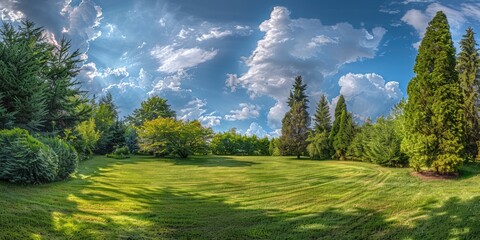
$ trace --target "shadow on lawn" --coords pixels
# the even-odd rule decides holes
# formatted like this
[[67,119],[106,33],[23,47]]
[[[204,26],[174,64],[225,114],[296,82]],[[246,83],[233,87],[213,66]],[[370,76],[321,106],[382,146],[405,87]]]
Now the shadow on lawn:
[[[287,212],[272,208],[258,209],[250,209],[239,203],[233,203],[224,198],[190,193],[173,188],[152,188],[138,187],[128,190],[122,189],[114,184],[102,183],[102,186],[95,186],[94,180],[77,178],[67,183],[59,183],[29,187],[22,187],[6,184],[0,184],[0,197],[8,196],[0,204],[7,206],[10,201],[24,206],[11,211],[8,207],[0,210],[0,239],[52,238],[87,239],[157,239],[161,238],[184,239],[403,239],[445,239],[449,238],[474,239],[480,236],[480,196],[464,201],[452,197],[438,208],[436,200],[423,205],[417,217],[407,227],[397,222],[393,222],[380,210],[358,208],[351,210],[336,208],[329,208],[323,211],[306,213]],[[131,206],[125,209],[112,209],[99,213],[94,210],[110,202],[122,203],[122,201],[135,203],[135,208]],[[88,201],[89,209],[79,206],[78,201]],[[209,159],[192,159],[191,161],[204,160],[208,163]],[[121,164],[126,164],[133,161],[126,161]]]

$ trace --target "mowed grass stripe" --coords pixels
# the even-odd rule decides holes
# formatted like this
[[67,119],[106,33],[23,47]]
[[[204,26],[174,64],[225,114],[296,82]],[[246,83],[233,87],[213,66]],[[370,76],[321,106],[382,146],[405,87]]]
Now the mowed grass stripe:
[[458,180],[440,181],[424,181],[410,175],[410,169],[394,169],[361,162],[317,161],[284,157],[218,157],[214,156],[196,157],[188,160],[158,159],[146,156],[138,156],[130,159],[118,160],[96,157],[82,163],[74,179],[68,181],[38,186],[18,186],[0,182],[0,239],[220,239],[421,239],[474,238],[480,234],[480,219],[476,213],[480,211],[480,166],[468,165],[463,170],[464,176]]

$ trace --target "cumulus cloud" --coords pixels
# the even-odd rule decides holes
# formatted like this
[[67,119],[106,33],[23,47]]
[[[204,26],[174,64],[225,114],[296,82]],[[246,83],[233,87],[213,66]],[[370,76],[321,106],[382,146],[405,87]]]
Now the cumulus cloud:
[[261,126],[257,123],[256,122],[252,122],[249,127],[246,131],[245,134],[248,136],[252,136],[254,135],[261,138],[266,137],[270,137],[268,138],[272,137],[264,130],[262,126]]
[[217,126],[221,124],[221,120],[222,118],[223,117],[214,115],[217,112],[213,112],[207,115],[201,116],[200,116],[198,120],[204,125],[210,127]]
[[[452,32],[453,37],[458,39],[462,34],[462,27],[471,20],[477,21],[480,16],[480,4],[476,3],[462,3],[459,7],[455,8],[445,6],[439,3],[430,3],[424,11],[416,9],[412,9],[406,12],[404,16],[400,19],[405,23],[412,26],[417,32],[420,39],[424,37],[428,23],[435,15],[439,11],[443,11],[446,15],[448,19]],[[417,49],[420,43],[420,42],[417,42],[412,45]]]
[[[403,94],[399,87],[399,83],[395,81],[386,82],[382,76],[374,73],[358,74],[348,73],[340,78],[338,82],[341,88],[339,93],[344,96],[349,109],[355,116],[361,120],[365,120],[369,117],[374,119],[382,115],[387,115],[390,111],[392,107],[402,99]],[[335,107],[337,98],[332,103]]]
[[276,104],[270,110],[268,114],[269,127],[278,128],[281,119],[288,108],[285,106],[286,98],[296,75],[302,75],[309,87],[318,87],[323,81],[325,76],[335,74],[343,64],[357,61],[364,58],[373,58],[386,29],[380,27],[374,28],[370,32],[363,28],[357,29],[347,23],[341,23],[331,26],[322,24],[319,19],[291,19],[289,10],[284,7],[275,7],[271,13],[270,18],[259,25],[260,31],[265,33],[264,37],[258,42],[256,48],[250,56],[244,60],[248,70],[240,76],[233,74],[227,75],[226,86],[234,91],[240,88],[245,88],[252,98],[263,95],[270,96],[276,100]]
[[13,21],[18,21],[27,16],[39,26],[42,26],[56,38],[57,42],[65,34],[67,38],[72,40],[72,49],[79,49],[83,52],[88,52],[89,46],[89,42],[94,40],[100,36],[102,32],[98,29],[102,18],[102,8],[90,0],[82,0],[74,3],[70,0],[34,1],[26,1],[6,0],[0,3],[0,15],[2,20]]
[[214,58],[217,54],[219,50],[205,50],[197,47],[189,48],[180,48],[176,49],[171,45],[165,46],[161,46],[157,45],[152,49],[150,53],[153,57],[157,59],[160,65],[158,68],[158,71],[166,73],[173,73],[185,70],[186,69],[194,67],[202,63],[210,60]]
[[231,110],[230,113],[232,114],[225,115],[225,120],[230,121],[236,121],[259,117],[260,113],[260,107],[256,105],[244,103],[240,103],[239,105],[240,109]]
[[183,109],[180,110],[180,115],[181,113],[180,119],[185,120],[195,120],[195,119],[199,120],[202,124],[210,127],[220,125],[220,122],[222,118],[221,116],[216,116],[215,113],[217,112],[212,112],[208,114],[206,114],[207,110],[205,108],[207,104],[205,100],[201,100],[197,98],[195,98],[195,99],[188,102]]

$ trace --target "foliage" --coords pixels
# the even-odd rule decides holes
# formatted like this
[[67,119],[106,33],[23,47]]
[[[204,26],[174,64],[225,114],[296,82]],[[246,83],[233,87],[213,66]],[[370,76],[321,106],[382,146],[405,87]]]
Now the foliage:
[[51,182],[56,179],[58,170],[58,158],[54,150],[33,137],[26,130],[15,128],[10,130],[0,130],[0,179],[6,180],[12,182],[30,184],[37,184]]
[[331,157],[331,149],[329,141],[327,132],[325,130],[317,133],[311,133],[308,139],[307,140],[309,143],[307,147],[307,150],[311,159],[318,159],[323,160],[330,159]]
[[297,76],[288,100],[288,104],[290,109],[285,115],[282,121],[282,134],[280,138],[280,144],[279,148],[283,156],[284,155],[295,155],[298,159],[306,151],[308,132],[308,127],[310,124],[310,118],[307,109],[308,98],[305,92],[306,90],[306,84],[303,83],[301,76]]
[[118,125],[117,127],[118,121],[118,115],[117,108],[113,100],[112,94],[108,92],[108,93],[99,100],[98,104],[94,104],[94,116],[96,127],[101,133],[100,137],[95,147],[94,152],[97,154],[106,154],[112,152],[116,146],[115,137],[121,134],[123,137],[123,133],[118,133],[115,131],[121,131]]
[[130,126],[126,126],[125,132],[124,135],[125,143],[131,153],[137,153],[139,149],[138,142],[138,138],[137,133],[134,127]]
[[346,152],[350,144],[350,143],[354,136],[354,125],[353,120],[350,113],[348,113],[345,108],[340,117],[338,133],[334,136],[333,146],[335,150],[335,154],[338,160],[346,160]]
[[445,174],[456,172],[463,161],[464,112],[463,107],[464,102],[458,78],[458,74],[455,70],[455,50],[449,29],[447,19],[444,13],[440,11],[435,16],[428,26],[424,37],[419,48],[414,69],[416,75],[408,84],[407,92],[409,97],[405,107],[405,119],[404,123],[405,137],[402,142],[402,149],[410,156],[410,164],[416,171],[427,170],[433,170],[438,173]]
[[118,147],[110,154],[105,155],[110,158],[121,159],[131,158],[130,157],[130,151],[128,147],[126,146],[122,147]]
[[65,141],[57,137],[41,137],[37,139],[43,143],[51,148],[56,154],[58,158],[58,170],[56,180],[64,180],[68,178],[71,174],[75,172],[78,166],[79,158],[77,153],[74,147],[70,145]]
[[366,153],[370,140],[372,139],[373,129],[372,123],[369,121],[367,121],[359,128],[352,140],[349,146],[346,154],[347,158],[352,160],[369,162],[371,160],[370,159],[366,157]]
[[314,117],[314,131],[317,133],[327,132],[327,138],[329,133],[332,127],[330,112],[330,110],[326,96],[322,94],[322,95],[318,104],[316,110]]
[[281,154],[279,147],[280,143],[279,138],[273,138],[270,140],[269,147],[269,155],[274,156],[280,156]]
[[396,166],[404,166],[407,162],[407,157],[401,152],[400,148],[402,139],[401,136],[395,128],[394,119],[389,119],[379,118],[376,123],[372,126],[370,135],[370,139],[366,142],[365,153],[365,158],[371,162],[385,166],[395,167]]
[[259,139],[256,135],[250,136],[242,135],[236,132],[236,129],[232,129],[226,132],[221,132],[214,135],[211,141],[210,146],[213,154],[220,155],[269,155],[269,147],[270,141],[266,137]]
[[464,126],[465,138],[465,147],[466,157],[471,160],[476,158],[478,154],[478,145],[480,138],[477,136],[480,131],[479,114],[478,116],[479,108],[478,106],[479,102],[479,87],[478,70],[480,67],[480,59],[477,47],[477,44],[474,37],[474,33],[472,28],[468,28],[460,43],[461,50],[457,58],[456,69],[459,75],[459,79],[463,98],[465,102],[463,106],[465,118]]
[[138,127],[142,125],[145,121],[152,120],[156,119],[160,117],[165,118],[175,118],[176,116],[175,111],[171,110],[169,105],[167,104],[167,100],[154,95],[150,97],[146,100],[142,102],[140,108],[134,110],[131,116],[128,116],[127,119],[133,125]]
[[65,139],[73,145],[78,152],[84,155],[88,155],[92,154],[95,147],[97,143],[100,138],[101,134],[96,128],[95,120],[91,117],[89,120],[79,123],[75,128],[73,132],[68,128],[65,132]]
[[170,118],[158,118],[154,120],[147,121],[140,127],[137,130],[141,150],[162,156],[169,155],[174,155],[182,158],[186,158],[192,154],[205,154],[208,150],[208,142],[211,138],[213,131],[209,128],[205,128],[197,121],[180,121]]
[[47,41],[44,30],[35,26],[31,21],[24,21],[16,30],[11,23],[5,23],[0,31],[0,80],[0,107],[0,112],[5,110],[9,113],[8,118],[0,117],[0,125],[8,127],[19,127],[34,131],[51,131],[60,130],[72,126],[86,117],[89,109],[81,109],[80,105],[86,102],[84,95],[78,88],[78,83],[74,78],[79,72],[80,54],[77,50],[70,53],[70,42],[64,39],[56,46]]
[[355,125],[352,118],[351,114],[347,110],[346,104],[343,95],[340,95],[335,110],[335,119],[331,130],[329,134],[329,141],[333,149],[332,154],[336,159],[345,160],[347,154],[347,150],[354,136],[355,132]]

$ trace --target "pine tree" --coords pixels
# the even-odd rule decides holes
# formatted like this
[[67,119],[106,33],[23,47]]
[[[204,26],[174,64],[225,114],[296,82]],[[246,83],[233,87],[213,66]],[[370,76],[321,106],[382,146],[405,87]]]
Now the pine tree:
[[479,86],[477,73],[480,66],[480,60],[476,42],[474,36],[473,28],[468,28],[460,43],[461,52],[458,55],[456,69],[458,71],[461,88],[464,101],[464,107],[465,121],[464,125],[465,139],[465,151],[468,158],[473,160],[478,154],[478,143],[479,139],[478,134],[480,130],[479,121],[478,110],[479,94],[478,96]]
[[316,109],[316,112],[314,116],[314,129],[316,133],[326,132],[327,137],[332,127],[331,122],[331,115],[330,117],[328,102],[325,96],[326,95],[322,95]]
[[405,132],[405,137],[402,142],[402,148],[410,157],[410,164],[417,172],[424,169],[433,170],[441,174],[456,172],[463,161],[462,155],[463,149],[463,126],[464,118],[463,107],[464,103],[458,78],[458,74],[455,70],[455,52],[446,15],[439,10],[428,26],[425,35],[421,43],[414,68],[415,76],[408,85],[407,91],[409,98],[404,110],[405,116],[404,126]]
[[306,93],[306,84],[303,84],[301,76],[297,76],[288,100],[288,104],[291,109],[286,114],[282,122],[282,135],[280,139],[280,144],[279,148],[283,155],[295,155],[298,159],[305,152],[307,143],[306,140],[308,136],[308,132],[310,123],[310,118],[307,109],[307,105],[308,101]]

